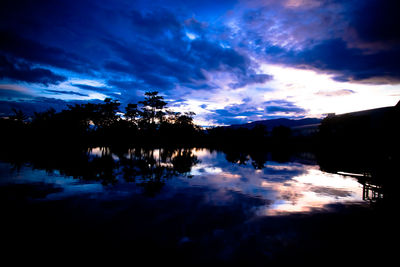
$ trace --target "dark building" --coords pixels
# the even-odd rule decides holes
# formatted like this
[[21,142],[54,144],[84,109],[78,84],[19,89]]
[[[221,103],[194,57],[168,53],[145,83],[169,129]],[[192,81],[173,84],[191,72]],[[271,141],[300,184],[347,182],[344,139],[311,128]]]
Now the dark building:
[[399,142],[400,130],[400,101],[396,106],[390,107],[386,107],[343,114],[337,115],[331,115],[325,118],[321,123],[320,128],[320,132],[322,140],[333,145],[341,145],[378,148],[380,146],[387,146],[397,147]]

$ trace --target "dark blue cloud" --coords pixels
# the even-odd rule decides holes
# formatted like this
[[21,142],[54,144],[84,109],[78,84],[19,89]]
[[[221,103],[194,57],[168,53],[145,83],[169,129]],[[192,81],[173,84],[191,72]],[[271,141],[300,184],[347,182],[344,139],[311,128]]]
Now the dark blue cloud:
[[110,90],[110,88],[105,87],[101,87],[93,86],[85,84],[71,84],[74,86],[81,89],[93,91],[100,92],[109,92]]
[[216,122],[219,124],[227,124],[225,125],[233,124],[237,124],[246,123],[249,121],[253,121],[259,119],[258,115],[263,115],[265,111],[257,109],[258,108],[254,104],[250,102],[250,99],[246,98],[242,100],[243,104],[234,104],[226,106],[222,109],[211,110],[213,113],[208,115],[207,118]]
[[184,26],[185,28],[188,32],[196,35],[203,38],[208,34],[208,23],[199,21],[198,20],[194,18],[191,18],[184,21]]
[[0,43],[0,55],[12,57],[15,60],[23,60],[28,63],[35,63],[70,70],[82,73],[89,73],[90,71],[96,68],[88,63],[91,62],[86,58],[53,46],[46,45],[34,40],[29,39],[22,37],[15,33],[11,33],[6,31],[0,31],[1,42]]
[[157,38],[165,34],[176,34],[180,32],[182,28],[182,26],[175,15],[171,12],[166,9],[158,8],[154,10],[141,12],[137,10],[131,10],[131,19],[134,31],[142,36],[145,36],[153,38]]
[[[208,82],[202,70],[213,71],[227,71],[237,76],[239,80],[243,78],[245,83],[253,83],[267,80],[267,76],[253,74],[252,68],[249,60],[246,55],[241,54],[231,48],[225,48],[217,43],[200,38],[192,41],[184,39],[183,34],[180,38],[170,40],[168,36],[164,36],[166,42],[161,47],[145,40],[132,44],[124,43],[113,40],[104,40],[118,56],[118,61],[114,60],[105,62],[104,66],[107,70],[129,75],[135,78],[136,82],[144,87],[152,87],[166,89],[171,89],[177,84],[183,85],[193,89],[204,88],[204,84],[199,86],[199,84]],[[160,26],[156,26],[158,31]],[[168,16],[168,20],[172,19]]]
[[223,117],[235,117],[242,116],[246,117],[258,114],[261,112],[255,110],[241,111],[235,109],[235,105],[232,107],[230,107],[230,106],[225,109],[218,109],[213,112],[215,112],[219,115]]
[[34,67],[27,63],[23,62],[17,62],[13,63],[5,57],[0,55],[0,79],[7,79],[16,81],[20,81],[32,83],[39,83],[45,85],[53,84],[57,84],[68,79],[62,75],[58,75],[47,69],[42,68],[38,67]]
[[12,101],[17,99],[21,99],[32,98],[32,95],[22,91],[18,91],[11,88],[3,87],[0,90],[0,99],[3,100],[10,100]]
[[362,41],[375,42],[385,42],[390,45],[399,44],[400,42],[400,29],[398,26],[398,21],[400,6],[400,2],[396,0],[374,0],[354,1],[350,1],[351,5],[348,6],[349,14],[350,26],[356,30],[358,36]]
[[[122,80],[109,80],[108,82],[107,80],[107,85],[111,86],[119,90],[119,91],[123,91],[128,90],[133,91],[137,90],[141,86],[138,82],[134,81],[126,80],[128,81]],[[80,85],[83,90],[85,86],[87,89],[87,85]]]
[[[254,83],[262,83],[271,78],[253,73],[251,61],[244,51],[239,52],[229,39],[223,39],[216,32],[216,25],[210,26],[209,21],[201,21],[193,17],[194,13],[205,20],[226,14],[238,1],[171,1],[166,4],[162,1],[155,1],[151,6],[143,0],[128,4],[123,1],[106,2],[82,0],[78,5],[73,1],[33,1],[14,0],[2,2],[0,15],[2,41],[0,45],[0,49],[3,55],[10,55],[18,59],[23,59],[28,63],[35,63],[74,71],[80,73],[90,73],[96,75],[104,68],[103,76],[128,75],[144,87],[158,87],[162,89],[172,89],[177,83],[196,89],[200,81],[207,82],[201,70],[222,70],[230,72],[237,76],[238,81],[230,86],[236,88]],[[257,52],[260,47],[264,47],[270,61],[293,65],[307,65],[325,71],[337,72],[336,80],[344,81],[351,80],[359,81],[369,78],[386,76],[398,78],[399,70],[396,63],[398,61],[400,33],[397,24],[398,1],[380,1],[376,0],[356,1],[332,1],[324,1],[314,7],[307,5],[296,10],[283,8],[281,3],[272,1],[268,7],[264,2],[260,8],[254,3],[253,8],[243,5],[242,31],[247,33],[238,37],[243,39],[237,44],[252,43],[239,48],[247,47],[252,52]],[[296,46],[302,50],[295,50],[267,42],[262,34],[262,29],[280,40],[286,35],[295,34],[294,43],[302,39],[308,46]],[[274,16],[287,27],[273,31],[267,25],[280,26],[272,23]],[[356,37],[350,40],[344,26],[354,29]],[[197,35],[197,39],[190,41],[184,36],[187,30]],[[380,50],[371,44],[386,45],[387,50]],[[362,47],[369,43],[367,54]],[[229,43],[224,49],[219,43]],[[318,22],[321,26],[314,26],[313,20]],[[348,21],[343,23],[334,19]],[[218,24],[222,29],[226,25]]]
[[236,69],[242,72],[245,72],[249,66],[249,59],[245,56],[240,54],[231,48],[224,48],[218,44],[214,43],[204,40],[196,40],[191,43],[191,47],[192,59],[198,61],[203,68],[210,70],[217,70],[226,67],[233,69]]
[[[54,108],[57,112],[67,108],[69,104],[70,105],[88,103],[88,101],[80,101],[76,100],[72,101],[67,101],[59,99],[42,97],[36,97],[30,96],[29,98],[19,99],[12,101],[8,101],[0,100],[0,116],[8,116],[13,115],[13,109],[22,110],[26,114],[31,116],[36,112],[42,112],[47,110],[50,108]],[[99,100],[94,100],[89,102],[99,103]]]
[[219,115],[215,116],[209,116],[205,117],[209,120],[212,120],[215,124],[220,125],[228,125],[243,124],[248,122],[248,120],[244,118],[225,117],[223,115],[216,113]]
[[272,115],[276,113],[299,114],[299,115],[303,114],[307,111],[306,110],[297,106],[292,102],[285,100],[272,100],[264,102],[266,112]]
[[[232,7],[235,1],[224,1],[212,4],[213,10],[202,1],[195,1],[186,3],[176,1],[166,5],[161,1],[148,6],[143,0],[128,5],[123,1],[108,2],[83,0],[78,5],[72,1],[60,1],[56,3],[49,1],[17,1],[4,1],[0,20],[3,40],[0,47],[2,53],[27,62],[60,68],[80,74],[91,74],[93,78],[109,78],[110,80],[129,79],[134,81],[142,88],[153,88],[159,90],[170,90],[177,84],[194,89],[211,88],[203,71],[227,71],[238,77],[236,86],[265,81],[266,77],[254,74],[250,59],[244,54],[231,47],[221,47],[219,39],[210,38],[210,34],[215,34],[215,27],[209,27],[208,23],[199,21],[193,17],[193,8],[205,8],[209,14],[219,8],[225,11]],[[189,40],[186,35],[186,30],[198,34],[198,39]],[[180,9],[175,8],[179,2]]]
[[231,88],[239,88],[243,87],[247,85],[256,84],[260,84],[264,83],[273,79],[273,77],[272,75],[264,74],[252,74],[242,77],[240,77],[238,82],[236,83],[230,84]]
[[400,48],[400,29],[398,25],[398,11],[400,7],[400,2],[396,0],[374,0],[356,1],[330,0],[328,1],[304,1],[303,5],[298,7],[288,7],[286,1],[254,2],[253,8],[242,9],[238,18],[240,29],[234,36],[238,44],[259,56],[264,52],[268,62],[293,66],[299,68],[308,68],[336,74],[335,80],[339,81],[396,83],[400,82],[400,73],[398,65]]
[[338,81],[361,81],[375,78],[390,77],[398,82],[400,81],[400,67],[398,63],[400,59],[400,47],[386,51],[378,51],[374,53],[370,52],[366,54],[362,49],[349,47],[343,39],[331,39],[323,42],[309,49],[298,51],[288,51],[281,49],[274,49],[272,53],[269,46],[266,51],[269,55],[270,60],[290,65],[301,66],[308,66],[318,70],[331,72],[335,74],[334,79]]
[[88,95],[87,94],[83,94],[78,92],[71,91],[55,90],[48,89],[45,91],[50,93],[57,94],[61,94],[74,95],[88,97]]
[[200,79],[204,79],[204,77],[200,71],[194,66],[178,59],[170,58],[167,56],[160,55],[159,47],[152,47],[152,45],[138,44],[123,44],[110,40],[108,42],[110,47],[118,56],[118,61],[107,61],[104,66],[107,70],[118,72],[123,75],[123,74],[128,75],[138,81],[138,84],[142,84],[149,87],[157,86],[168,87],[165,89],[170,89],[173,85],[171,81],[190,82],[189,78]]

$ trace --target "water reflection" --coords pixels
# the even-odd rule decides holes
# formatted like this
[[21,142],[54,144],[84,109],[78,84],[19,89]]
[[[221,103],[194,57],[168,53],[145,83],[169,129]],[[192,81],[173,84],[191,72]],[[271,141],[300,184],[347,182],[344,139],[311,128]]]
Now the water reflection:
[[[394,204],[385,209],[378,209],[397,188],[386,183],[396,179],[381,179],[387,176],[393,178],[398,167],[389,168],[382,164],[384,172],[370,171],[355,164],[349,168],[337,160],[324,161],[310,153],[287,154],[283,153],[222,151],[196,148],[111,148],[97,147],[88,149],[29,150],[0,153],[0,206],[6,231],[4,239],[10,249],[6,253],[43,255],[43,251],[58,258],[68,258],[79,252],[92,261],[93,255],[110,256],[113,263],[118,258],[126,256],[124,263],[141,258],[151,265],[153,259],[180,263],[185,266],[204,265],[274,266],[286,266],[313,262],[319,266],[327,260],[332,261],[332,254],[338,255],[337,265],[343,265],[343,259],[352,258],[358,265],[365,252],[355,253],[354,248],[365,248],[365,244],[380,244],[372,249],[382,255],[392,245],[383,239],[399,228],[390,210],[397,211],[398,206]],[[359,173],[368,175],[351,175]]]
[[[145,195],[153,197],[158,196],[164,197],[169,196],[175,197],[176,193],[187,194],[189,188],[201,188],[207,204],[228,206],[237,200],[237,196],[246,197],[248,201],[259,200],[255,206],[248,208],[255,216],[268,216],[302,212],[310,212],[323,209],[332,204],[366,203],[362,200],[374,200],[383,194],[375,193],[378,189],[367,183],[361,183],[354,177],[321,171],[315,160],[308,154],[299,154],[285,162],[277,161],[271,153],[256,152],[248,153],[232,151],[215,151],[207,149],[193,148],[163,148],[151,149],[139,148],[119,149],[104,147],[96,147],[75,153],[68,151],[50,155],[50,157],[57,157],[56,160],[49,160],[49,153],[40,153],[26,161],[34,169],[47,170],[46,179],[40,181],[52,183],[64,176],[71,177],[81,182],[59,184],[64,190],[52,193],[52,197],[66,195],[88,193],[91,189],[97,193],[101,191],[95,182],[99,182],[112,191],[113,186],[119,190],[114,195],[130,193],[139,191]],[[22,176],[34,183],[40,171],[36,170],[36,174],[25,170]],[[21,176],[21,171],[14,174],[14,178]],[[133,190],[128,184],[136,186]],[[282,159],[281,155],[277,158]]]
[[257,215],[280,215],[284,213],[301,212],[307,212],[323,208],[327,205],[335,203],[361,203],[363,199],[362,196],[363,188],[362,184],[358,183],[357,179],[336,174],[326,173],[319,170],[319,166],[315,164],[308,165],[297,162],[280,163],[273,161],[266,161],[261,169],[251,164],[246,164],[242,161],[238,164],[230,164],[229,161],[224,160],[224,153],[215,152],[204,156],[199,156],[201,163],[193,167],[192,172],[197,178],[190,181],[190,186],[206,186],[217,189],[220,198],[223,199],[224,192],[234,191],[264,200],[267,205],[257,208]]

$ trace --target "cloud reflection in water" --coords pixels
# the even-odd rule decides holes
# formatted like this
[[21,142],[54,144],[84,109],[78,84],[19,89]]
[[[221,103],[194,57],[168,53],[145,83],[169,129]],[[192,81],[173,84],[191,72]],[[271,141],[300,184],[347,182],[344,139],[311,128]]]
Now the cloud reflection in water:
[[[251,198],[257,197],[265,201],[266,205],[258,208],[257,215],[277,215],[298,212],[310,212],[314,210],[321,209],[330,204],[345,203],[362,203],[362,186],[356,179],[336,174],[327,173],[320,171],[318,165],[307,165],[294,162],[280,163],[272,161],[266,162],[264,170],[254,169],[251,164],[243,165],[233,164],[226,161],[223,153],[217,152],[205,154],[200,152],[197,155],[201,162],[192,168],[192,174],[195,177],[188,183],[192,186],[205,186],[217,191],[220,198],[220,202],[232,191],[239,192]],[[229,197],[225,198],[229,201]]]
[[[331,204],[363,203],[362,198],[363,186],[354,178],[330,173],[322,172],[317,164],[309,163],[305,164],[295,160],[281,163],[270,159],[267,153],[253,156],[244,153],[213,151],[206,149],[130,149],[126,151],[113,151],[109,148],[92,148],[87,151],[86,157],[73,157],[82,160],[65,166],[49,167],[46,173],[37,169],[24,168],[16,175],[23,178],[20,183],[40,183],[53,184],[63,189],[49,194],[48,199],[59,199],[71,196],[91,195],[96,198],[103,197],[110,200],[128,197],[147,190],[149,196],[167,200],[189,200],[194,198],[193,191],[205,201],[204,205],[211,205],[231,207],[236,205],[257,216],[276,215],[295,213],[301,212],[305,213],[327,208]],[[239,164],[236,159],[238,155],[243,158]]]

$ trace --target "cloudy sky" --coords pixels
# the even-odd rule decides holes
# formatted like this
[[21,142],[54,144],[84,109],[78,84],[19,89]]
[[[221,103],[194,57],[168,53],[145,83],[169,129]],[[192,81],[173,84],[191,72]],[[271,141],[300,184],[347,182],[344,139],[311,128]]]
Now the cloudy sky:
[[14,106],[30,112],[50,107],[60,108],[73,101],[95,101],[109,97],[120,100],[123,105],[141,100],[145,91],[159,91],[176,111],[195,111],[196,122],[202,125],[219,125],[282,117],[294,118],[319,117],[331,112],[340,113],[394,105],[400,100],[400,28],[398,24],[400,5],[398,0],[234,0],[165,0],[139,1],[117,0],[2,0],[0,6],[0,115],[6,115]]

